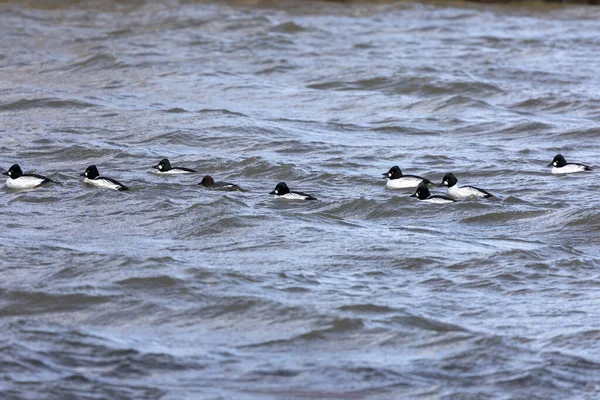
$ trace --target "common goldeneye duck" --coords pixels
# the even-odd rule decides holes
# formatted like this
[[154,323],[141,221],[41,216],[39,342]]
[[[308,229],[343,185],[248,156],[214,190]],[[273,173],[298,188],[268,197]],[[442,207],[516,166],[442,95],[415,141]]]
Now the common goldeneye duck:
[[403,175],[401,169],[397,166],[393,166],[387,173],[383,173],[383,179],[388,179],[386,186],[393,189],[406,188],[413,188],[417,187],[422,183],[427,185],[433,183],[429,180],[419,176],[409,175]]
[[574,163],[568,163],[565,159],[561,154],[557,154],[554,158],[552,162],[547,165],[553,167],[551,172],[554,174],[563,174],[579,172],[586,171],[590,171],[593,169],[586,165]]
[[436,195],[432,196],[427,186],[424,184],[418,186],[417,191],[409,197],[417,197],[421,201],[433,203],[439,203],[439,204],[455,202],[455,200],[448,197]]
[[168,159],[164,158],[158,164],[151,167],[159,170],[158,174],[159,173],[168,174],[179,174],[196,173],[197,171],[188,168],[178,167],[172,167]]
[[276,185],[275,189],[269,194],[276,195],[280,198],[288,199],[293,200],[317,200],[316,198],[310,195],[301,192],[291,191],[285,182],[281,182]]
[[447,173],[443,178],[441,183],[437,186],[448,186],[448,194],[451,198],[458,199],[465,199],[477,197],[480,198],[489,198],[494,196],[487,191],[471,186],[464,186],[460,187],[457,185],[458,179],[451,173]]
[[227,191],[237,191],[244,192],[246,191],[239,186],[231,183],[219,181],[215,182],[211,176],[205,175],[199,185],[205,186],[203,187],[216,190]]
[[18,164],[13,164],[9,170],[3,173],[3,175],[7,175],[9,177],[6,181],[6,187],[13,189],[27,189],[34,188],[38,187],[47,183],[56,183],[56,182],[46,177],[40,175],[34,174],[23,174],[22,170]]
[[129,190],[129,188],[117,181],[111,178],[105,177],[101,177],[96,166],[94,165],[89,165],[83,174],[82,172],[81,176],[84,176],[84,183],[90,184],[98,187],[121,191]]

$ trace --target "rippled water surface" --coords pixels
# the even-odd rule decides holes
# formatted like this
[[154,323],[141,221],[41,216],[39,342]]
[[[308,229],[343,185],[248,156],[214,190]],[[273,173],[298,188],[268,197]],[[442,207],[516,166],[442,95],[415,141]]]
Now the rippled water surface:
[[[0,166],[5,172],[13,163],[61,183],[26,192],[0,188],[0,333],[0,389],[3,399],[323,399],[531,399],[600,397],[600,207],[598,171],[558,177],[546,166],[556,154],[596,167],[600,148],[600,9],[592,7],[478,5],[466,3],[175,2],[72,2],[44,3],[0,3]],[[393,165],[436,182],[452,171],[462,184],[476,185],[496,194],[496,199],[439,205],[417,202],[408,190],[388,190],[380,176]],[[90,164],[132,188],[127,193],[84,186],[79,175]],[[315,202],[290,202],[268,195],[278,182],[319,197]],[[196,185],[205,174],[241,185],[248,192],[218,193]],[[166,156],[174,164],[199,170],[196,175],[160,176],[150,167]]]

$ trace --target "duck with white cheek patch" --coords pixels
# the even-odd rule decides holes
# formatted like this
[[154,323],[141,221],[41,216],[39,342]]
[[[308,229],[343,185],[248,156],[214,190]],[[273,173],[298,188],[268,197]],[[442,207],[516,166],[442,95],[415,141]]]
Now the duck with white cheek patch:
[[457,184],[459,180],[451,173],[447,173],[443,178],[441,183],[437,186],[448,186],[448,196],[452,198],[461,200],[473,198],[490,198],[494,196],[487,191],[471,186],[463,186],[459,187]]
[[430,203],[442,204],[455,202],[455,200],[448,197],[436,195],[431,195],[429,190],[427,186],[423,184],[418,187],[416,192],[409,197],[416,197],[418,200]]
[[275,195],[280,198],[291,200],[317,200],[316,198],[308,194],[303,193],[295,191],[291,191],[285,182],[280,182],[270,194]]
[[188,168],[180,167],[172,167],[169,160],[165,158],[160,161],[157,165],[151,167],[157,169],[159,174],[185,174],[196,173],[197,171]]
[[84,177],[83,182],[97,187],[114,190],[120,191],[124,191],[129,190],[129,188],[117,181],[111,178],[105,177],[100,176],[97,167],[94,165],[89,165],[85,171],[85,172],[80,175]]
[[554,174],[566,174],[586,171],[590,171],[593,169],[586,165],[575,163],[567,163],[566,159],[560,154],[557,154],[554,158],[552,162],[547,165],[553,167],[551,171],[553,175]]
[[3,175],[7,175],[9,177],[6,181],[6,187],[13,189],[29,189],[36,188],[48,183],[57,183],[51,179],[41,175],[33,174],[24,174],[18,164],[13,164],[8,171],[3,173]]
[[391,189],[416,188],[421,184],[433,184],[430,180],[419,176],[411,175],[404,175],[401,170],[398,166],[392,166],[388,172],[382,174],[384,179],[388,179],[386,186]]

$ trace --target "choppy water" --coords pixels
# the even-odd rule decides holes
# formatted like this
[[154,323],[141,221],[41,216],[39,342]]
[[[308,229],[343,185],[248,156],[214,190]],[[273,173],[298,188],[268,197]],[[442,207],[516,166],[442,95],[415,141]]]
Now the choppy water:
[[[600,394],[600,250],[599,173],[553,177],[546,166],[559,151],[569,160],[598,165],[600,126],[600,9],[591,7],[483,6],[464,3],[343,4],[295,2],[163,2],[63,2],[38,6],[8,2],[0,4],[0,166],[5,170],[14,163],[63,183],[32,191],[0,190],[0,333],[0,390],[4,399],[128,398],[167,399],[353,399],[418,398],[429,399],[598,398]],[[455,172],[461,184],[477,185],[497,194],[498,200],[438,205],[419,203],[405,190],[386,190],[381,174],[394,165],[438,182],[446,172]],[[85,186],[78,175],[90,164],[131,187],[131,192],[106,191]],[[279,180],[318,197],[319,202],[285,202],[267,195]],[[197,185],[204,173],[242,185],[247,193],[221,193],[204,190]],[[150,167],[162,158],[201,171],[195,176],[157,176]]]

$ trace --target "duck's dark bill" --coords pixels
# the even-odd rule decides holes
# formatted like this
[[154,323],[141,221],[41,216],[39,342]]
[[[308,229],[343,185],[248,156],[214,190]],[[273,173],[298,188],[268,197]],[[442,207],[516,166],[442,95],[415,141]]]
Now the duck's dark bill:
[[415,193],[409,196],[410,197],[417,197],[417,194]]
[[278,194],[274,191],[273,191],[268,194],[274,195]]
[[2,175],[10,176],[9,175],[8,170],[7,172],[3,172]]

